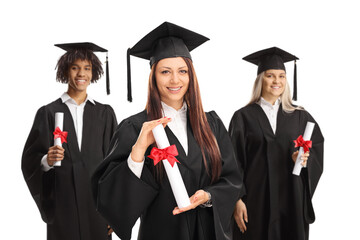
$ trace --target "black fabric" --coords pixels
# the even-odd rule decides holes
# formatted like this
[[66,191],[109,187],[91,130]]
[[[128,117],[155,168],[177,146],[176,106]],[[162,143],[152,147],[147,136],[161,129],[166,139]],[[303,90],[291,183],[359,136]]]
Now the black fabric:
[[161,60],[159,59],[167,58],[183,56],[191,59],[190,52],[191,51],[208,40],[208,38],[189,30],[174,24],[167,22],[165,22],[153,30],[144,37],[129,50],[131,55],[149,60],[151,60],[151,65],[155,62]]
[[242,59],[244,60],[254,64],[258,66],[258,70],[257,74],[259,74],[264,71],[271,69],[279,69],[286,70],[285,67],[284,63],[295,60],[299,60],[296,56],[289,53],[277,47],[274,47],[266,49],[250,54]]
[[[223,124],[214,111],[206,114],[212,130],[218,142],[222,157],[222,170],[220,178],[216,183],[210,184],[211,179],[207,174],[203,163],[201,151],[194,137],[189,122],[187,131],[188,141],[188,153],[187,157],[178,140],[168,127],[164,128],[171,144],[176,144],[179,154],[176,158],[182,163],[178,165],[189,196],[193,195],[197,190],[202,189],[211,193],[213,208],[198,208],[173,216],[172,211],[177,205],[166,175],[160,183],[155,180],[153,161],[146,157],[142,174],[139,180],[128,167],[127,160],[132,148],[138,137],[143,123],[147,120],[147,115],[144,111],[121,122],[111,143],[109,154],[96,170],[92,178],[92,187],[98,210],[109,222],[118,236],[123,240],[130,239],[132,228],[137,218],[141,216],[141,223],[138,238],[140,240],[152,239],[163,240],[218,239],[216,240],[231,239],[232,232],[231,228],[232,224],[231,219],[235,203],[238,198],[241,187],[241,180],[236,163],[229,136]],[[145,155],[146,156],[150,153],[151,147],[149,147]]]
[[[37,113],[23,152],[22,161],[22,169],[24,177],[31,193],[40,211],[42,218],[47,224],[47,240],[95,240],[107,238],[107,224],[96,210],[92,198],[90,184],[90,176],[106,154],[112,136],[117,124],[114,112],[110,106],[96,102],[95,106],[89,102],[85,104],[83,119],[83,131],[81,153],[79,149],[72,117],[68,107],[60,99],[40,108]],[[47,172],[42,171],[40,164],[41,159],[48,152],[48,148],[54,144],[53,135],[56,112],[64,112],[64,122],[63,129],[68,132],[67,143],[62,143],[65,151],[61,167],[55,167]]]
[[93,43],[89,42],[80,42],[76,43],[72,43],[56,44],[54,45],[66,51],[77,50],[75,49],[84,48],[90,50],[94,52],[108,52],[108,50],[101,47]]
[[309,223],[314,222],[315,216],[311,200],[323,170],[323,147],[324,139],[317,123],[312,136],[313,146],[310,150],[310,156],[307,163],[307,168],[303,168],[300,176],[293,175],[292,171],[294,164],[291,156],[296,150],[293,142],[299,135],[303,135],[307,121],[316,122],[308,112],[296,109],[293,113],[285,113],[280,105],[277,117],[277,124],[276,133],[274,134],[265,113],[259,105],[254,103],[243,108],[234,113],[230,124],[229,131],[239,165],[244,174],[244,183],[246,190],[246,195],[241,198],[247,206],[248,218],[247,231],[242,235],[238,227],[234,227],[234,239],[268,240],[301,240],[308,239],[309,229]]

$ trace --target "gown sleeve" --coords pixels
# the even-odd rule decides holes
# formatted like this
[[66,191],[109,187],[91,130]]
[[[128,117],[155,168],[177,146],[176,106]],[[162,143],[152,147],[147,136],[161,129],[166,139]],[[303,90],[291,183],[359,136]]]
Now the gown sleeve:
[[107,105],[105,105],[106,107],[106,121],[104,134],[103,141],[103,152],[105,153],[104,156],[107,153],[110,145],[111,140],[114,134],[118,124],[117,121],[115,113],[111,106]]
[[[244,120],[241,114],[238,110],[233,116],[230,122],[229,129],[229,133],[237,162],[240,173],[240,177],[241,176],[243,181],[244,173],[244,169],[246,169],[246,144],[245,127]],[[238,197],[243,198],[246,194],[246,192],[245,185],[242,185],[242,188],[240,192],[240,196]]]
[[211,193],[212,199],[213,210],[216,239],[231,239],[232,217],[235,204],[239,198],[239,194],[243,188],[242,179],[236,163],[235,157],[230,138],[226,129],[221,120],[213,110],[211,113],[210,111],[208,120],[212,128],[215,136],[221,153],[222,168],[220,177],[218,181],[203,189]]
[[22,168],[23,175],[31,194],[35,201],[40,212],[42,219],[47,223],[51,223],[54,217],[55,201],[55,171],[52,169],[46,172],[43,171],[41,167],[41,159],[48,152],[48,148],[53,144],[52,133],[50,130],[52,127],[50,117],[45,106],[40,108],[36,114],[35,119],[23,151],[21,168]]
[[120,123],[111,141],[108,155],[105,159],[98,167],[92,177],[92,189],[97,209],[108,222],[115,232],[120,238],[125,240],[131,238],[131,231],[133,226],[144,210],[146,210],[158,193],[158,186],[148,168],[144,166],[140,180],[130,169],[127,163],[127,159],[133,146],[137,139],[141,128],[136,126],[132,121],[126,119]]
[[312,148],[310,148],[310,155],[307,162],[307,167],[303,168],[300,175],[302,179],[304,188],[304,214],[305,220],[308,224],[315,222],[315,215],[312,204],[312,200],[311,200],[323,171],[323,158],[324,142],[324,138],[322,134],[319,126],[312,116],[308,113],[304,111],[304,125],[308,121],[316,123],[315,125],[311,139],[312,141]]

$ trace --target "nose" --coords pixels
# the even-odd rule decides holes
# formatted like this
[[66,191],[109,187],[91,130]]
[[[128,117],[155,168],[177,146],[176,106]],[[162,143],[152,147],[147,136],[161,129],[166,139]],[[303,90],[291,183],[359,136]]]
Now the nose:
[[79,77],[84,76],[85,76],[85,69],[81,68],[79,68],[79,70],[77,74]]
[[179,74],[176,72],[174,72],[171,76],[170,82],[174,84],[178,83],[180,81]]

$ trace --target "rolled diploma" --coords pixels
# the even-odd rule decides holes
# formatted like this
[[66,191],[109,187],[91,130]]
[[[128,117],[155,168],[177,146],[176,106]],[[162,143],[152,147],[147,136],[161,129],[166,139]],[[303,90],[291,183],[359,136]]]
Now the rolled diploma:
[[[175,199],[179,208],[182,208],[190,205],[190,200],[186,189],[182,178],[178,167],[176,161],[173,167],[170,164],[167,159],[162,160],[162,161],[164,165]],[[163,126],[161,123],[160,125],[156,126],[152,131],[156,142],[159,149],[163,149],[170,146],[168,139]]]
[[[62,132],[63,130],[63,125],[64,113],[60,112],[56,112],[55,115],[55,127],[54,131],[58,126]],[[62,138],[58,138],[54,139],[54,146],[62,146],[61,139]],[[61,161],[56,161],[53,166],[61,166]]]
[[[300,164],[302,163],[301,156],[304,152],[304,151],[303,147],[300,147],[298,155],[293,169],[293,174],[299,176],[302,168],[303,166]],[[312,133],[315,125],[315,123],[309,122],[308,121],[304,132],[303,138],[305,141],[309,141],[311,138]]]

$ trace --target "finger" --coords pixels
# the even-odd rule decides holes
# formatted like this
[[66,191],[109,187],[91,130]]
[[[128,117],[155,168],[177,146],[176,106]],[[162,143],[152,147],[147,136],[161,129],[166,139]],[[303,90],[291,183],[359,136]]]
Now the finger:
[[113,229],[111,227],[108,231],[108,235],[111,235],[113,233]]
[[64,156],[56,156],[52,155],[54,156],[48,157],[48,160],[53,161],[60,161],[64,159]]
[[64,151],[64,148],[62,146],[56,145],[52,147],[52,150],[63,151]]
[[182,208],[175,207],[173,211],[173,215],[176,215],[190,210],[195,208],[197,205],[193,204],[190,204],[189,206]]
[[244,218],[246,222],[247,224],[248,222],[248,217],[247,210],[245,207],[244,212]]
[[241,231],[242,232],[244,232],[242,228],[241,221],[240,223],[240,219],[236,214],[234,217],[238,227]]

